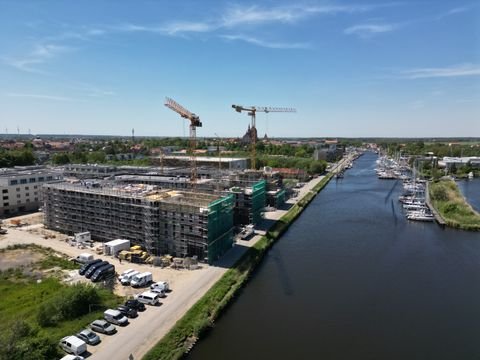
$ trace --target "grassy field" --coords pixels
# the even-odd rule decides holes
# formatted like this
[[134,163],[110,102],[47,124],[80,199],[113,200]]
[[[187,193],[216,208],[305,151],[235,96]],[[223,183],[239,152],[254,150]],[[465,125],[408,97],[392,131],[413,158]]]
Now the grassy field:
[[465,230],[480,231],[480,214],[473,209],[466,201],[462,195],[455,182],[451,180],[442,180],[440,181],[431,183],[429,186],[429,193],[431,201],[433,205],[444,219],[448,226],[458,228]]
[[263,258],[268,250],[274,243],[288,228],[320,190],[327,184],[332,175],[328,175],[320,182],[284,215],[263,237],[240,258],[234,266],[225,273],[222,277],[175,325],[143,358],[143,360],[169,360],[180,359],[202,335],[213,326],[214,322],[248,280],[250,275]]
[[[60,339],[65,336],[74,334],[94,320],[103,317],[103,311],[118,304],[120,299],[107,290],[85,285],[70,286],[63,283],[58,278],[44,275],[40,270],[55,267],[70,269],[75,265],[45,248],[36,249],[43,252],[43,257],[35,263],[27,266],[22,266],[0,272],[0,335],[0,359],[42,359],[59,358],[63,355],[57,345]],[[6,255],[9,250],[4,250],[0,255]],[[96,299],[90,305],[90,299]],[[17,247],[10,251],[18,251]]]

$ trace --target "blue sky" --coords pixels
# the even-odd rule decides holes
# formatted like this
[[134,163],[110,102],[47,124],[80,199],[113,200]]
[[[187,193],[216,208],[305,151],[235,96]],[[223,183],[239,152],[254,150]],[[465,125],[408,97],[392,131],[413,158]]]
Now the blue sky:
[[197,130],[198,136],[242,136],[249,121],[247,115],[234,112],[230,104],[295,107],[298,113],[258,114],[257,122],[260,135],[266,132],[273,137],[298,136],[332,137],[383,136],[480,136],[480,3],[473,1],[360,1],[197,1],[54,1],[0,0],[0,132],[16,133],[18,128],[23,133],[92,134],[129,135],[134,127],[136,135],[155,136],[182,136],[189,133],[187,123],[162,104],[168,95],[199,116],[205,125]]

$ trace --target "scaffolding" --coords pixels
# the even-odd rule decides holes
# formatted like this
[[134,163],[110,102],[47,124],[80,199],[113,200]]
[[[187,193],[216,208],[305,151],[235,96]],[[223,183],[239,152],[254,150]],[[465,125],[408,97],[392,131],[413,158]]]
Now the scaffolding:
[[234,198],[233,193],[209,204],[208,207],[208,263],[211,263],[216,260],[233,246],[233,212]]
[[250,197],[251,197],[251,214],[252,224],[258,224],[262,219],[262,213],[264,209],[266,200],[266,180],[261,180],[253,185]]
[[[86,231],[90,231],[94,240],[107,241],[117,238],[127,239],[136,244],[144,246],[149,253],[157,255],[169,254],[179,257],[197,256],[201,260],[209,261],[219,256],[232,242],[233,215],[232,210],[232,196],[223,198],[210,194],[170,190],[156,190],[142,186],[125,186],[90,188],[83,185],[51,184],[44,187],[45,199],[45,227],[70,234]],[[213,254],[209,255],[210,247]]]

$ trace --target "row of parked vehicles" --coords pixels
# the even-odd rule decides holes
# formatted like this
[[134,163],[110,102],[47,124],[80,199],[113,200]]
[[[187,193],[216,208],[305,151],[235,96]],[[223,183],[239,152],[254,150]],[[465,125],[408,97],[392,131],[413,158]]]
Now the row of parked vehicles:
[[[135,296],[135,298],[127,300],[124,305],[117,306],[117,309],[109,309],[104,312],[104,319],[95,320],[90,324],[88,329],[84,329],[75,335],[63,338],[60,342],[60,347],[69,354],[65,356],[62,360],[81,360],[85,359],[81,355],[87,351],[87,345],[97,345],[101,340],[98,334],[114,335],[117,331],[116,326],[126,326],[129,322],[128,318],[134,318],[138,316],[138,312],[146,310],[145,304],[155,306],[160,304],[160,298],[166,296],[165,293],[170,291],[169,284],[165,281],[152,283],[152,273],[142,273],[129,269],[120,274],[119,279],[123,284],[129,278],[129,284],[135,287],[142,287],[150,285],[150,289]],[[96,273],[96,278],[105,278],[105,275],[112,276],[108,267],[108,262],[99,260],[91,260],[83,264],[78,273],[93,280]]]
[[115,266],[107,261],[103,261],[100,259],[96,259],[87,262],[83,264],[79,270],[79,274],[84,276],[89,279],[93,282],[101,281],[115,276]]
[[132,269],[128,269],[121,274],[118,279],[122,285],[130,285],[135,288],[141,287],[145,287],[150,285],[150,290],[137,295],[136,294],[136,299],[141,302],[145,304],[152,305],[160,305],[160,298],[166,297],[166,292],[170,291],[169,285],[166,281],[162,281],[154,283],[153,282],[152,274],[149,272],[145,272],[141,273],[138,271]]
[[104,312],[104,319],[94,320],[87,329],[84,329],[75,335],[64,337],[59,344],[64,351],[70,354],[65,356],[60,360],[83,360],[84,358],[79,356],[87,351],[87,345],[95,345],[100,344],[101,340],[98,334],[114,335],[117,332],[116,325],[121,326],[126,326],[129,322],[128,318],[134,318],[138,316],[138,311],[142,311],[146,310],[145,304],[136,299],[131,299],[126,301],[124,305],[120,305],[117,309],[109,309]]

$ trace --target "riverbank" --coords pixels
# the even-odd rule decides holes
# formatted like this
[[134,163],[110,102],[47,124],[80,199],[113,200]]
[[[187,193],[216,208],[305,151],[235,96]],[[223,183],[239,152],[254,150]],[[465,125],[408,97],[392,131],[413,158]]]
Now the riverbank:
[[474,210],[462,195],[456,183],[451,180],[441,180],[436,182],[432,182],[429,186],[429,194],[432,205],[444,220],[447,226],[464,230],[475,231],[480,231],[480,214]]
[[247,281],[250,275],[261,261],[268,250],[282,235],[314,198],[316,194],[322,190],[333,176],[333,171],[322,179],[295,204],[251,247],[241,257],[222,277],[175,325],[165,337],[161,340],[144,356],[142,360],[171,359],[179,359],[187,352],[203,334],[213,327],[214,322]]

